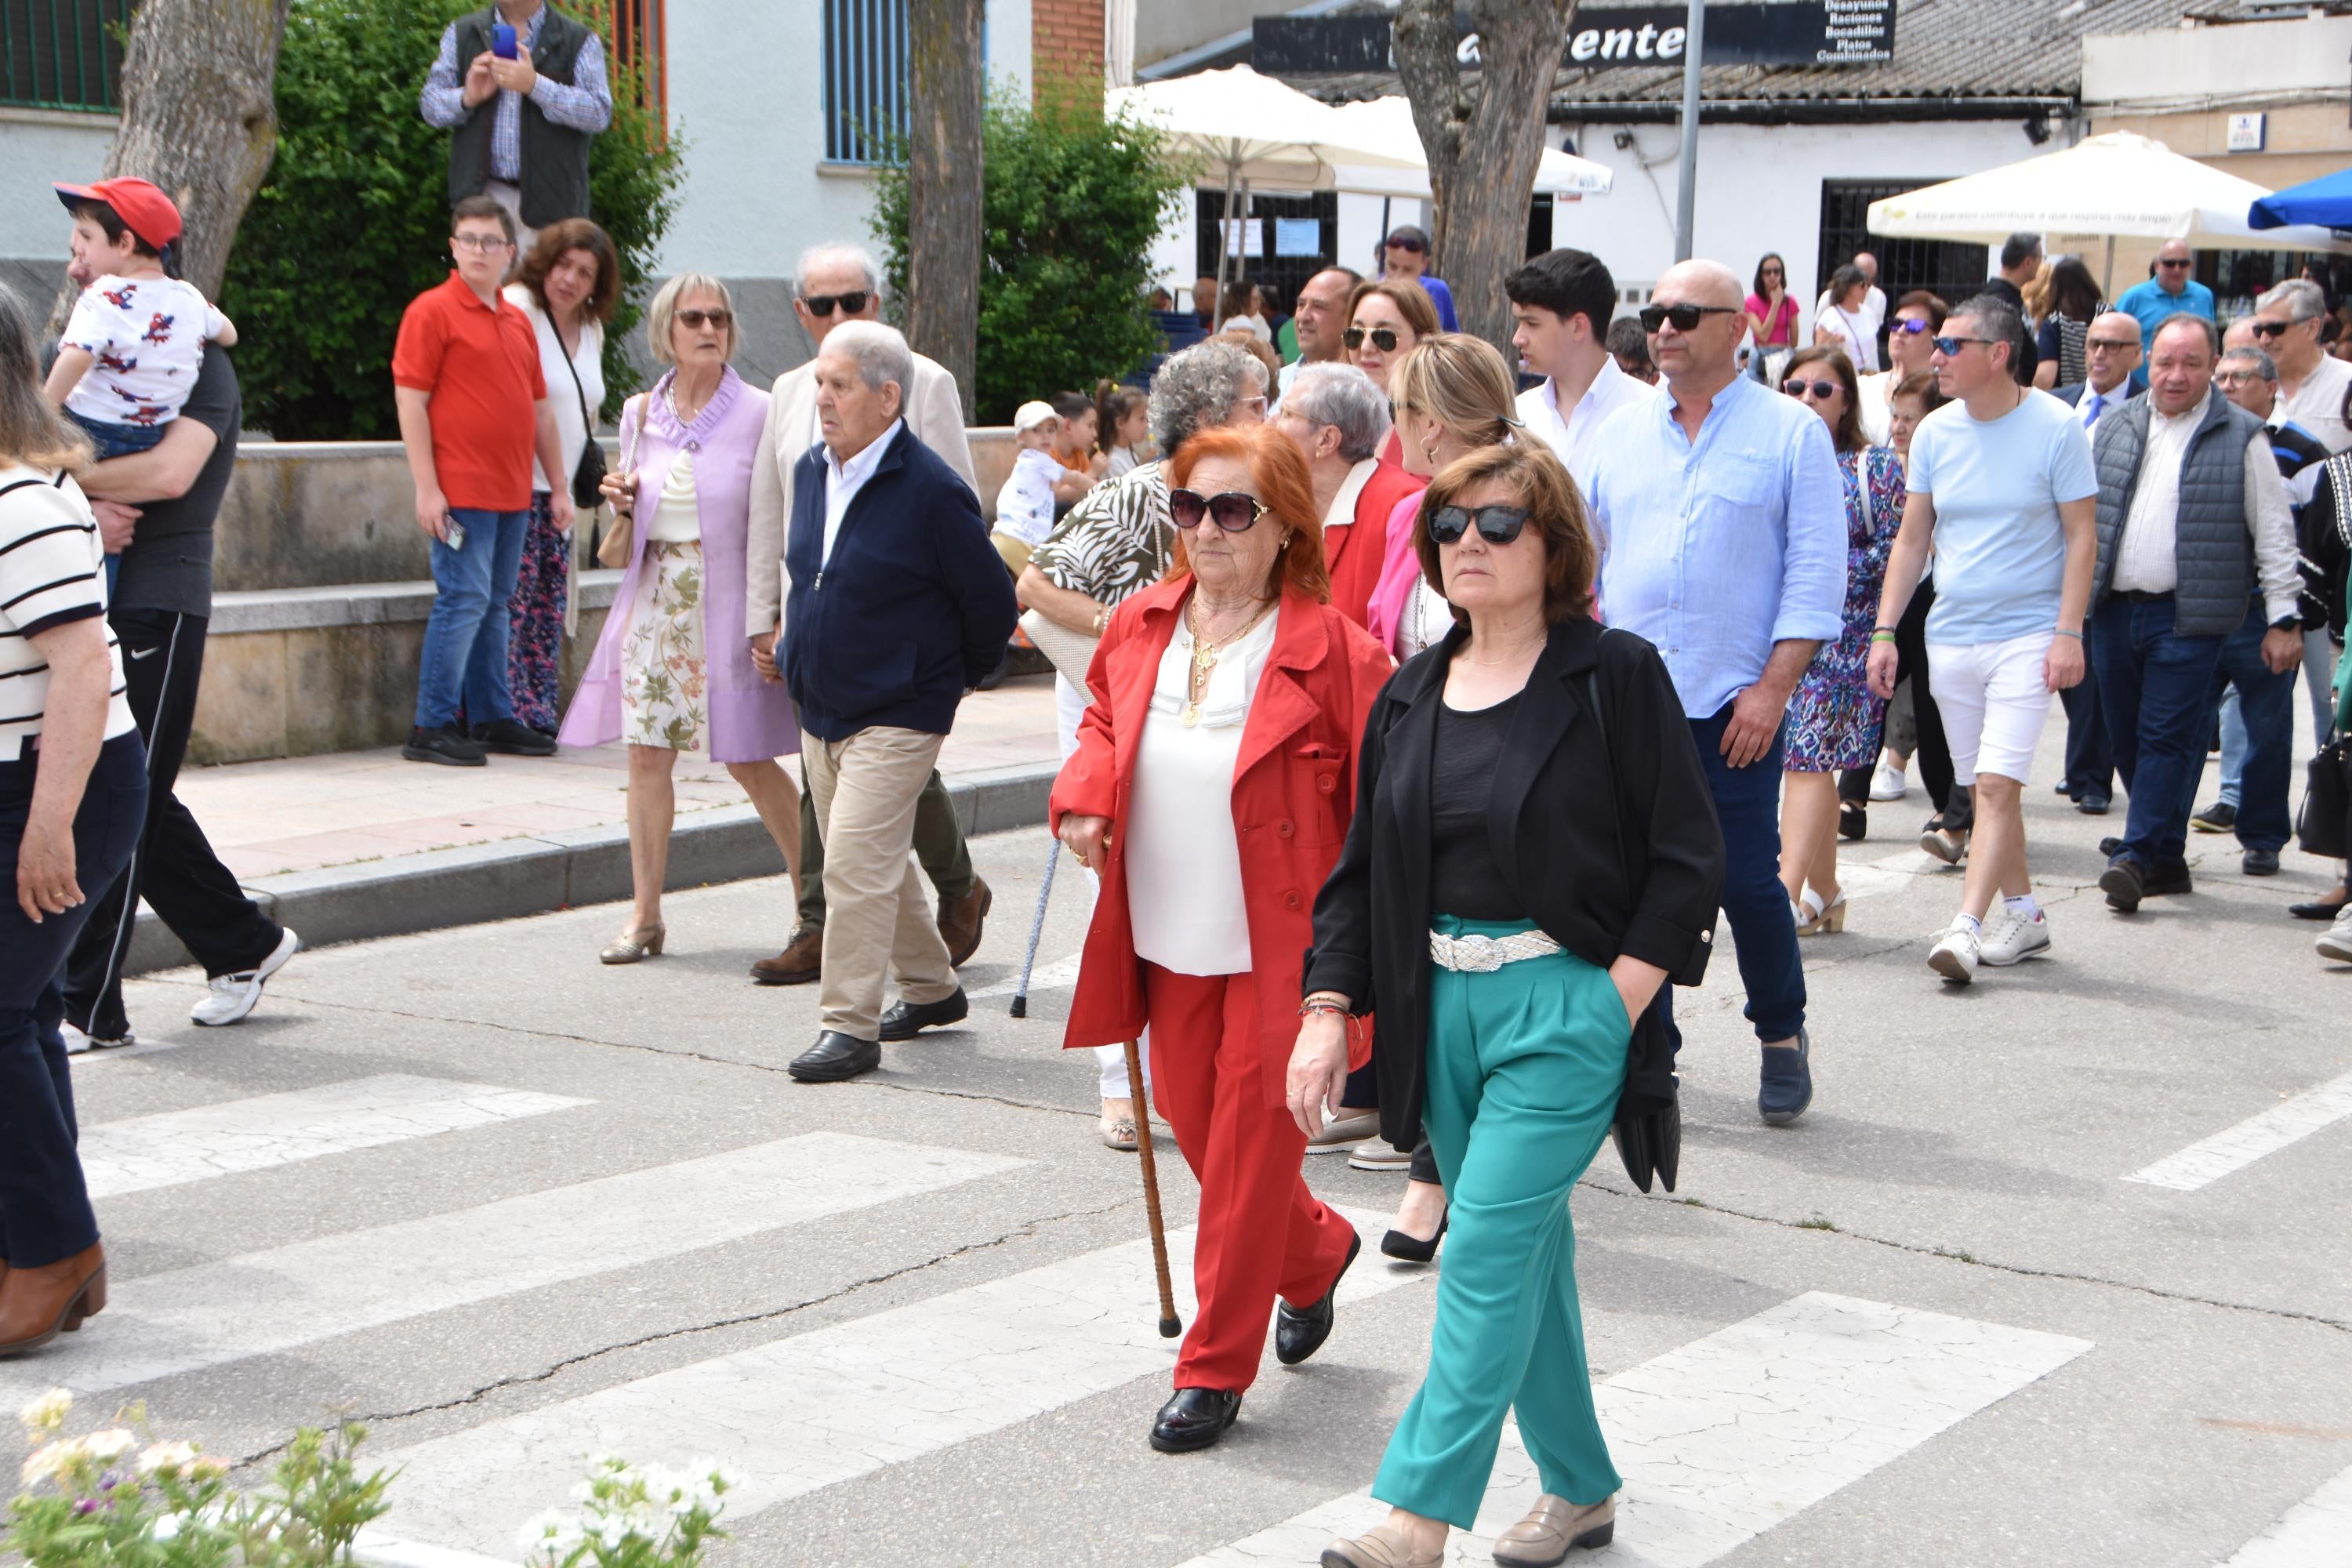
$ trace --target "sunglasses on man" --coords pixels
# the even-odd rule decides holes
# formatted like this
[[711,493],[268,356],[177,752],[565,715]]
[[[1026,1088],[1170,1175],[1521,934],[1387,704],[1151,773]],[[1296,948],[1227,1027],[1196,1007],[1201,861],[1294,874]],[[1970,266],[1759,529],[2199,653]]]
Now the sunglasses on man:
[[866,290],[856,290],[835,295],[805,296],[802,301],[812,316],[819,318],[831,317],[837,306],[845,314],[855,316],[865,311],[871,294]]
[[2302,324],[2299,321],[2275,321],[2257,320],[2250,323],[2252,332],[2257,337],[2269,338],[2282,336],[2293,327]]
[[2191,258],[2159,258],[2158,265],[2165,268],[2186,268],[2191,265]]
[[1815,400],[1826,401],[1842,390],[1836,382],[1824,380],[1817,381],[1791,380],[1784,384],[1783,391],[1790,396],[1801,398],[1809,392]]
[[1448,506],[1437,510],[1428,520],[1427,528],[1432,540],[1442,546],[1459,543],[1474,523],[1482,538],[1491,545],[1507,545],[1518,537],[1530,515],[1527,508],[1497,504],[1473,510],[1460,506]]
[[1178,528],[1189,531],[1198,528],[1204,519],[1212,521],[1223,531],[1232,535],[1246,531],[1270,509],[1255,497],[1242,491],[1228,491],[1207,497],[1189,489],[1171,489],[1169,493],[1170,514]]
[[1391,353],[1398,347],[1399,336],[1393,329],[1381,327],[1368,330],[1350,326],[1343,331],[1342,336],[1345,346],[1351,351],[1360,349],[1368,337],[1378,352]]
[[1970,344],[1990,345],[1997,340],[1989,340],[1979,337],[1962,337],[1944,335],[1935,337],[1932,341],[1935,351],[1948,359],[1957,357],[1964,346]]
[[1419,239],[1409,237],[1391,237],[1385,242],[1386,247],[1400,249],[1414,254],[1421,254],[1425,247]]
[[1642,308],[1637,315],[1645,332],[1656,333],[1664,324],[1671,323],[1679,333],[1696,331],[1704,316],[1713,314],[1739,314],[1744,312],[1739,307],[1713,307],[1689,303],[1678,303],[1672,305],[1651,304]]

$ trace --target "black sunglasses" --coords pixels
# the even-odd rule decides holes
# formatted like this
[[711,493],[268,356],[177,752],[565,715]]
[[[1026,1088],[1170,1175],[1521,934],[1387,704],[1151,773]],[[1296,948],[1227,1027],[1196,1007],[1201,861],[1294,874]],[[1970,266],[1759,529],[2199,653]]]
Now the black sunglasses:
[[1527,508],[1496,504],[1473,510],[1457,505],[1441,508],[1428,518],[1427,528],[1432,540],[1442,546],[1459,542],[1474,522],[1483,539],[1493,545],[1507,545],[1517,538],[1530,515]]
[[1832,381],[1816,381],[1790,380],[1784,384],[1783,392],[1793,397],[1801,397],[1808,390],[1815,399],[1827,400],[1841,390],[1839,384]]
[[1367,330],[1350,326],[1343,331],[1343,342],[1349,350],[1359,350],[1369,336],[1376,350],[1384,353],[1393,353],[1398,344],[1398,335],[1392,328],[1381,327]]
[[2294,326],[2301,323],[2294,321],[2258,321],[2250,323],[2252,332],[2258,337],[2271,337],[2281,336]]
[[2191,258],[2159,258],[2158,265],[2167,268],[2185,268],[2191,265]]
[[805,296],[802,302],[813,316],[823,318],[832,316],[837,305],[844,313],[854,316],[859,314],[866,308],[870,296],[867,290],[856,290],[835,296]]
[[1415,254],[1423,252],[1424,247],[1421,240],[1409,237],[1391,237],[1385,242],[1387,247],[1403,249]]
[[1727,314],[1743,313],[1740,307],[1713,307],[1685,303],[1671,305],[1646,305],[1639,312],[1639,319],[1645,332],[1655,333],[1664,324],[1670,322],[1678,331],[1688,332],[1696,329],[1704,316],[1711,314]]
[[1237,533],[1248,531],[1269,509],[1255,497],[1238,491],[1226,491],[1209,498],[1189,489],[1172,489],[1169,493],[1169,505],[1172,520],[1178,527],[1188,531],[1198,527],[1206,517],[1226,533]]

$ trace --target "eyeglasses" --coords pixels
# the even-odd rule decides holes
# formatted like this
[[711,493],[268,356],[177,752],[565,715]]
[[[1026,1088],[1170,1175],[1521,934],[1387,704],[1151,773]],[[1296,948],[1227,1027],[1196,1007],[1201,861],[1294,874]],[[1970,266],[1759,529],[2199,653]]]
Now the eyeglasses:
[[1419,239],[1410,237],[1392,237],[1385,242],[1386,247],[1401,249],[1418,255],[1423,251],[1424,246]]
[[707,324],[721,329],[727,328],[732,318],[731,310],[725,308],[704,309],[691,308],[676,310],[674,318],[677,321],[693,330],[699,330]]
[[1917,335],[1930,331],[1929,321],[1923,318],[1901,318],[1889,324],[1889,332],[1907,335]]
[[2213,378],[2216,384],[2227,389],[2244,385],[2262,379],[2259,372],[2250,370],[2237,371],[2226,371],[2217,372]]
[[844,314],[854,316],[862,313],[869,303],[870,294],[868,290],[855,290],[834,296],[806,296],[801,301],[812,316],[821,318],[831,317],[837,306]]
[[1957,357],[1964,345],[1974,343],[1990,345],[1997,341],[1979,338],[1965,338],[1947,335],[1935,337],[1932,343],[1936,351],[1948,358]]
[[451,242],[453,248],[473,251],[478,253],[492,253],[508,247],[513,243],[501,236],[486,236],[476,234],[452,236]]
[[2086,350],[2095,353],[2105,351],[2121,353],[2135,351],[2141,346],[2138,339],[2113,339],[2104,340],[2090,337],[2086,342]]
[[1842,390],[1838,384],[1832,381],[1814,381],[1790,380],[1784,384],[1783,392],[1793,397],[1803,397],[1809,391],[1813,398],[1825,401]]
[[1342,336],[1345,346],[1351,351],[1360,349],[1368,337],[1377,350],[1382,353],[1394,353],[1399,342],[1398,334],[1393,329],[1382,327],[1367,330],[1351,326],[1344,330]]
[[1738,307],[1713,307],[1686,303],[1643,306],[1638,315],[1645,332],[1656,333],[1663,324],[1671,323],[1679,333],[1695,331],[1705,315],[1743,313]]
[[1242,491],[1226,491],[1209,498],[1189,489],[1173,489],[1168,493],[1171,515],[1178,528],[1189,531],[1199,527],[1205,518],[1212,521],[1223,531],[1230,534],[1246,531],[1270,509],[1256,498]]
[[1530,515],[1527,508],[1497,504],[1473,510],[1459,506],[1439,508],[1426,521],[1430,538],[1441,546],[1459,543],[1474,522],[1481,537],[1491,545],[1507,545],[1518,537]]
[[1258,419],[1263,420],[1266,417],[1268,410],[1268,399],[1264,394],[1242,398],[1235,400],[1234,407],[1239,410],[1246,410],[1254,413]]
[[2258,337],[2274,337],[2283,335],[2293,327],[2302,323],[2298,321],[2281,321],[2258,320],[2250,323],[2252,332]]
[[2159,258],[2158,265],[2164,268],[2186,268],[2191,266],[2191,258]]

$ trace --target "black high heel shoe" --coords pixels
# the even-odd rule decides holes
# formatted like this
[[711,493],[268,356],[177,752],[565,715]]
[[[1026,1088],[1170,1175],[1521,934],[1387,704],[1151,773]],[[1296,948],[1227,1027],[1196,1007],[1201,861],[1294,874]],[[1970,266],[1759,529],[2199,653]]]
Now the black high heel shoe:
[[1442,1218],[1439,1229],[1432,1237],[1424,1240],[1393,1228],[1386,1232],[1381,1245],[1382,1255],[1406,1262],[1426,1264],[1433,1259],[1450,1220],[1450,1213]]

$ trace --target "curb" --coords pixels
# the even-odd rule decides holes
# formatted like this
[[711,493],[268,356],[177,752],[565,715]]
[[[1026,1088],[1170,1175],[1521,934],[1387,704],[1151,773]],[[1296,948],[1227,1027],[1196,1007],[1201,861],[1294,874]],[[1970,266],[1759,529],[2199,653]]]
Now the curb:
[[[299,931],[307,948],[468,925],[626,899],[631,891],[626,825],[614,824],[275,876],[248,884],[245,889],[272,918]],[[748,803],[680,816],[673,831],[666,887],[675,890],[782,874],[785,866],[755,811]],[[1055,769],[1030,767],[975,772],[950,780],[948,792],[967,837],[1044,824]],[[125,963],[126,976],[192,963],[186,949],[149,910],[142,909]]]

